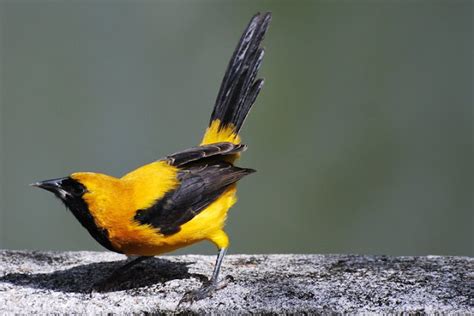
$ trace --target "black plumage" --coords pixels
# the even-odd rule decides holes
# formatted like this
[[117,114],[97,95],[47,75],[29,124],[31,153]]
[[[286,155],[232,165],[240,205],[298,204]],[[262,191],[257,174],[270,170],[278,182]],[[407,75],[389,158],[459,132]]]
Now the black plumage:
[[170,155],[165,158],[171,165],[178,167],[191,162],[211,157],[220,158],[216,156],[222,156],[235,154],[246,150],[247,146],[243,144],[235,144],[228,142],[222,142],[206,145],[198,146],[187,149]]
[[238,133],[254,102],[264,83],[263,79],[256,79],[257,73],[261,65],[264,53],[264,49],[260,46],[271,20],[271,14],[267,13],[263,14],[257,13],[252,19],[243,34],[237,46],[229,63],[222,82],[210,120],[210,124],[215,120],[219,119],[221,123],[220,127],[224,127],[230,124],[234,126],[236,134]]
[[69,177],[47,180],[35,183],[33,185],[49,191],[55,194],[71,211],[84,228],[86,228],[93,238],[103,246],[109,250],[121,253],[113,247],[109,239],[109,235],[108,230],[97,225],[94,218],[89,209],[89,206],[83,198],[83,195],[88,191],[84,185],[70,177]]
[[179,232],[180,226],[187,222],[208,206],[220,196],[231,185],[256,170],[236,167],[230,163],[223,161],[211,163],[204,163],[198,161],[185,165],[178,173],[178,178],[180,185],[175,189],[168,192],[150,208],[136,211],[135,219],[142,224],[148,224],[154,226],[164,235],[170,235]]
[[[171,165],[179,168],[177,177],[180,183],[178,187],[168,192],[153,205],[146,209],[137,210],[134,219],[141,224],[155,226],[163,235],[171,235],[180,231],[180,226],[189,221],[207,207],[226,191],[230,185],[256,170],[236,167],[232,165],[232,156],[246,150],[246,145],[227,142],[222,142],[194,147],[168,156],[164,159]],[[245,30],[229,63],[222,82],[211,117],[210,124],[216,120],[220,120],[220,129],[232,125],[234,134],[238,133],[250,109],[263,85],[263,79],[256,79],[258,71],[263,59],[264,51],[261,44],[271,19],[271,13],[259,14],[254,16]]]

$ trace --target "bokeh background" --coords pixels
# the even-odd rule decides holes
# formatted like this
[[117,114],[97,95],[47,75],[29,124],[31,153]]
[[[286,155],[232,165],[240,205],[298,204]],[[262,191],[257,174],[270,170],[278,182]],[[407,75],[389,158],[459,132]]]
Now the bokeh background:
[[[255,168],[259,172],[240,182],[240,201],[230,212],[227,228],[233,253],[361,253],[403,255],[474,255],[473,156],[473,1],[215,1],[0,1],[1,57],[0,248],[26,249],[97,250],[101,249],[58,200],[48,193],[28,186],[33,181],[64,176],[76,171],[98,171],[117,176],[143,164],[198,143],[206,125],[228,60],[245,26],[256,11],[272,10],[274,18],[265,43],[267,51],[261,75],[268,80],[243,130],[243,139],[249,146],[239,165]],[[177,253],[215,253],[213,245],[202,243]]]

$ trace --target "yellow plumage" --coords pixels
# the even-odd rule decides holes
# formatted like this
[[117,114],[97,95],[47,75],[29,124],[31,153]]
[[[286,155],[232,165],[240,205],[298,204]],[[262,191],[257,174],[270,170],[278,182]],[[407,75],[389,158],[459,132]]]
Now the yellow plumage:
[[271,13],[255,14],[248,25],[237,46],[224,76],[211,117],[210,123],[199,146],[190,148],[138,168],[119,178],[98,173],[84,172],[74,173],[67,177],[34,183],[33,185],[52,192],[65,203],[79,221],[88,231],[94,239],[107,249],[129,255],[141,256],[134,263],[140,262],[144,258],[168,252],[205,240],[213,242],[218,248],[219,252],[210,285],[206,285],[190,297],[201,300],[217,287],[218,276],[221,264],[229,244],[229,239],[223,229],[229,208],[236,202],[236,183],[243,177],[254,172],[253,169],[235,167],[233,163],[247,147],[241,143],[238,133],[263,84],[263,79],[255,79],[264,55],[263,49],[260,45],[271,19]]
[[221,121],[218,119],[212,121],[210,125],[206,130],[201,145],[211,144],[221,142],[228,142],[236,144],[240,144],[241,140],[239,135],[235,133],[234,125],[230,124],[222,127]]
[[[147,208],[151,206],[168,192],[176,188],[179,184],[177,177],[178,168],[170,165],[165,161],[156,161],[141,167],[119,178],[112,177],[107,175],[87,172],[83,173],[75,173],[70,176],[88,188],[89,193],[85,193],[83,197],[87,204],[97,226],[107,230],[110,242],[117,250],[128,255],[134,255],[151,256],[172,251],[203,240],[208,240],[212,242],[219,248],[228,248],[228,238],[223,230],[228,210],[236,201],[236,186],[232,185],[221,196],[188,222],[183,225],[178,233],[169,236],[159,233],[155,227],[138,223],[134,218],[137,210]],[[224,142],[240,143],[240,137],[234,133],[232,127],[219,128],[219,121],[214,121],[207,130],[201,145]],[[231,155],[233,161],[236,155]]]

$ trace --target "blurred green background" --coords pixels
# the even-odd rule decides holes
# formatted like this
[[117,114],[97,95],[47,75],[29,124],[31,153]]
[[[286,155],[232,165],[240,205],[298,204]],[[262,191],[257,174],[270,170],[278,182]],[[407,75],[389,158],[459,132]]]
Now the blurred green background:
[[[273,11],[273,21],[265,43],[267,50],[261,74],[267,81],[243,131],[243,140],[249,147],[239,164],[259,171],[240,182],[240,201],[229,213],[227,230],[231,238],[231,253],[362,253],[404,255],[446,254],[474,256],[473,157],[473,1],[215,1],[0,1],[1,50],[0,247],[20,249],[101,249],[58,200],[48,193],[28,186],[33,181],[64,176],[76,171],[98,171],[118,176],[143,164],[198,143],[206,125],[228,60],[245,26],[256,11]],[[179,251],[179,253],[215,253],[214,246],[204,243]]]

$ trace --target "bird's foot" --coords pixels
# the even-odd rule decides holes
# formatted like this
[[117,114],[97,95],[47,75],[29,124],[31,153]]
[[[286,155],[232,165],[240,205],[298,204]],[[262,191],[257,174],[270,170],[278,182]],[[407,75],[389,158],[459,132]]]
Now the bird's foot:
[[228,275],[223,281],[219,282],[207,282],[199,289],[186,292],[178,304],[178,307],[183,304],[187,304],[191,305],[195,302],[212,296],[212,294],[216,291],[226,287],[229,282],[233,281],[232,276]]
[[189,291],[184,294],[178,305],[179,306],[186,303],[191,304],[196,301],[201,300],[205,298],[210,297],[212,294],[217,288],[216,284],[211,283],[209,284],[203,285],[200,289],[196,290]]

